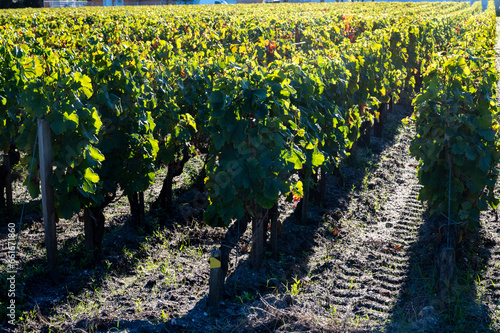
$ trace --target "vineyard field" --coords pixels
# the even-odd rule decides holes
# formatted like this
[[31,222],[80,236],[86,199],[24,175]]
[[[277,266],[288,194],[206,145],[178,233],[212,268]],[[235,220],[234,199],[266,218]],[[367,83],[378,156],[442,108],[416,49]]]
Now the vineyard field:
[[[245,248],[251,241],[250,231],[242,236],[238,249],[238,257],[234,251],[228,278],[228,296],[216,317],[205,316],[209,273],[208,257],[213,243],[224,236],[223,229],[188,223],[179,211],[166,224],[167,228],[153,233],[140,235],[126,223],[129,218],[128,202],[123,198],[107,208],[104,213],[108,218],[103,246],[103,260],[92,269],[81,258],[83,225],[76,217],[59,223],[61,263],[65,268],[53,285],[44,271],[43,229],[37,202],[28,207],[27,219],[34,222],[27,224],[21,235],[21,256],[26,255],[31,268],[25,270],[26,284],[23,290],[27,306],[39,306],[25,312],[19,325],[20,331],[36,331],[48,326],[58,330],[94,329],[105,332],[118,328],[134,331],[169,332],[229,332],[239,327],[245,331],[358,331],[362,330],[406,332],[412,327],[427,327],[418,315],[407,311],[410,305],[421,309],[432,301],[432,251],[423,237],[431,235],[417,231],[425,222],[421,217],[422,207],[416,199],[416,161],[407,154],[414,131],[401,126],[401,120],[411,114],[410,105],[397,104],[382,138],[372,138],[370,145],[360,150],[353,164],[342,166],[345,183],[337,176],[328,176],[325,210],[313,207],[308,225],[298,224],[293,203],[282,203],[280,210],[284,229],[279,239],[280,259],[267,258],[261,271],[252,271],[250,256]],[[194,191],[189,189],[202,160],[189,165],[186,173],[176,178],[175,203],[190,206]],[[160,191],[164,171],[144,198],[150,205]],[[490,324],[471,299],[464,303],[485,318],[485,328]],[[477,317],[463,317],[456,327],[469,323]],[[14,192],[21,198],[25,189],[19,183]],[[291,296],[293,304],[286,303],[286,294]],[[472,252],[463,254],[467,257],[476,256]],[[491,276],[496,284],[495,270]]]
[[[495,306],[500,294],[494,286],[500,283],[499,271],[492,262],[486,271],[481,270],[487,263],[500,257],[500,248],[494,214],[488,213],[481,219],[486,227],[480,240],[461,250],[459,264],[463,269],[462,279],[469,280],[480,273],[481,283],[462,285],[464,296],[450,314],[454,324],[443,320],[433,327],[433,317],[421,317],[414,312],[432,304],[436,288],[433,282],[432,249],[429,245],[430,234],[421,215],[423,208],[417,199],[416,161],[407,154],[414,131],[401,126],[401,120],[411,114],[410,105],[397,104],[382,138],[373,138],[368,148],[362,148],[353,164],[341,167],[346,180],[343,185],[339,176],[330,176],[327,183],[328,198],[324,209],[313,208],[308,226],[298,223],[293,202],[280,207],[284,230],[279,239],[280,256],[279,261],[267,256],[263,270],[256,272],[251,269],[249,254],[244,248],[250,243],[251,235],[248,231],[240,240],[237,257],[233,251],[226,299],[217,316],[205,316],[209,271],[208,257],[214,241],[223,237],[225,231],[188,223],[179,211],[166,224],[167,228],[153,233],[140,235],[127,224],[129,213],[127,201],[123,198],[104,211],[108,219],[103,247],[103,260],[93,267],[82,259],[83,248],[82,241],[83,225],[78,217],[58,222],[62,271],[52,284],[44,263],[43,230],[38,200],[27,207],[27,223],[21,235],[20,251],[29,267],[24,269],[23,300],[25,304],[23,318],[18,325],[18,331],[41,331],[45,326],[57,331],[95,330],[105,332],[115,329],[156,332],[229,332],[237,328],[247,331],[376,331],[408,332],[417,328],[453,329],[465,333],[471,323],[487,332],[496,330],[498,311]],[[194,193],[190,188],[201,161],[189,166],[186,173],[176,178],[175,200],[177,204],[190,206]],[[160,191],[164,171],[146,195],[146,204],[151,204]],[[15,197],[23,198],[25,189],[19,183],[15,188]],[[469,247],[490,244],[481,253]],[[286,303],[287,294],[293,299],[293,304]],[[478,307],[477,301],[482,301],[487,307]],[[462,307],[469,309],[462,316]]]
[[446,332],[469,332],[472,324],[479,333],[500,331],[500,240],[497,227],[499,198],[500,122],[498,115],[498,26],[492,1],[484,12],[480,3],[438,2],[363,2],[354,3],[296,3],[243,5],[0,10],[0,208],[1,278],[7,282],[0,290],[0,329],[10,332],[238,332]]

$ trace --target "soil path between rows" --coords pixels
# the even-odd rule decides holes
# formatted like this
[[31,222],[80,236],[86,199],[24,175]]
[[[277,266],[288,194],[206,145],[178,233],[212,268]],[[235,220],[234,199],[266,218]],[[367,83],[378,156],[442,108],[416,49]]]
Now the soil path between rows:
[[[412,245],[419,239],[419,230],[424,222],[422,217],[423,209],[422,205],[417,199],[419,186],[416,174],[417,161],[409,155],[409,146],[415,133],[411,126],[401,126],[393,141],[379,154],[377,167],[366,174],[360,189],[353,194],[345,212],[338,223],[346,233],[345,237],[332,243],[332,247],[319,246],[314,258],[309,265],[312,281],[319,281],[304,290],[305,298],[326,305],[325,310],[339,315],[342,327],[384,330],[386,322],[392,319],[404,295],[413,250]],[[409,106],[398,106],[400,114],[394,115],[392,126],[398,126],[397,122],[401,120],[401,112],[408,112]],[[328,240],[324,239],[319,241],[320,245]],[[421,301],[418,306],[425,305]]]

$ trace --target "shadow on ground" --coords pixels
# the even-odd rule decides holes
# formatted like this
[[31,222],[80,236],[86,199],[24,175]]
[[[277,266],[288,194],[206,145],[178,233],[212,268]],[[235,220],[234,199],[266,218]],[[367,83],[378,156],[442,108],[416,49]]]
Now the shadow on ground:
[[410,255],[408,272],[386,331],[393,332],[498,332],[492,328],[491,314],[482,302],[478,282],[485,271],[491,253],[488,245],[491,241],[481,230],[466,235],[456,250],[457,262],[455,268],[456,275],[449,301],[447,305],[437,298],[438,293],[435,262],[435,251],[436,235],[433,231],[435,222],[423,215],[424,223],[420,228],[418,240],[412,244],[409,250]]
[[[328,175],[327,198],[324,208],[311,204],[308,223],[302,226],[298,221],[298,214],[291,214],[283,222],[283,232],[279,240],[279,259],[273,260],[269,247],[262,269],[252,271],[250,257],[240,253],[240,258],[233,250],[231,261],[236,268],[230,271],[226,280],[224,301],[216,315],[206,317],[206,297],[201,300],[184,316],[167,322],[185,330],[229,332],[238,329],[250,332],[261,332],[314,330],[322,327],[331,333],[337,330],[336,322],[326,323],[316,327],[315,318],[303,318],[294,308],[294,297],[307,285],[313,282],[319,271],[331,269],[332,261],[328,261],[314,271],[310,271],[310,261],[315,259],[314,255],[317,247],[328,247],[343,237],[347,232],[339,222],[347,210],[349,201],[367,186],[365,177],[375,170],[381,159],[380,153],[392,146],[402,119],[410,114],[408,105],[398,105],[399,110],[393,114],[381,138],[373,138],[371,143],[367,148],[359,149],[357,156],[341,168],[342,179],[337,175]],[[241,240],[241,244],[248,244],[251,236],[247,233]],[[286,211],[292,209],[280,204],[280,213],[286,216]],[[330,304],[324,304],[324,310],[329,310]]]

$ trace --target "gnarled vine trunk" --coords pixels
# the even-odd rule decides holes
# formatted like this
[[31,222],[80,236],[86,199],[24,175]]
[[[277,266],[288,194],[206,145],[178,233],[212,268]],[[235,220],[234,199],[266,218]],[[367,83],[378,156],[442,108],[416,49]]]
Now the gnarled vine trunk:
[[100,256],[102,248],[102,242],[104,237],[105,225],[105,217],[103,212],[106,207],[115,199],[117,193],[113,193],[113,194],[105,197],[104,202],[100,205],[96,207],[85,207],[83,216],[84,222],[85,246],[86,249],[91,256],[92,260],[96,260]]
[[145,213],[144,196],[144,192],[138,192],[128,196],[128,198],[131,210],[132,220],[133,225],[143,228],[145,227]]
[[168,164],[167,169],[167,173],[166,177],[163,182],[161,191],[158,197],[155,201],[152,206],[153,209],[161,208],[163,210],[168,214],[170,214],[172,210],[173,194],[173,181],[174,177],[181,175],[183,171],[185,165],[190,158],[188,149],[184,149],[183,154],[181,159]]
[[243,234],[244,234],[248,227],[248,220],[246,217],[234,222],[228,229],[220,247],[221,253],[221,265],[223,272],[223,280],[227,274],[229,265],[229,258],[230,252],[236,245]]
[[92,207],[88,208],[84,208],[84,222],[85,242],[85,246],[87,251],[91,256],[94,260],[100,255],[102,247],[102,243],[104,234],[104,228],[105,218],[103,213],[101,207]]

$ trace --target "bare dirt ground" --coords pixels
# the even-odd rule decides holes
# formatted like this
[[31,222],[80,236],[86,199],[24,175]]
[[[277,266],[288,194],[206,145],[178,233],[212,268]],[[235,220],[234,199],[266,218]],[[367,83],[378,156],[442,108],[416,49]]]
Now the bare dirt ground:
[[[281,203],[280,211],[283,228],[279,241],[280,257],[275,261],[269,252],[263,267],[257,271],[251,269],[248,248],[251,235],[247,232],[231,253],[231,265],[223,303],[217,313],[208,313],[206,307],[209,273],[208,255],[224,235],[224,230],[205,226],[198,215],[186,222],[178,210],[173,216],[148,214],[149,230],[135,230],[128,225],[129,213],[125,198],[117,201],[105,212],[107,220],[102,257],[94,266],[86,257],[83,244],[83,225],[78,216],[58,223],[59,269],[55,274],[48,274],[44,259],[43,223],[38,201],[30,201],[25,209],[17,259],[21,266],[16,283],[17,325],[8,326],[5,311],[7,290],[5,285],[0,286],[1,331],[12,332],[416,332],[500,332],[500,242],[496,212],[488,211],[482,215],[483,229],[474,234],[466,235],[457,251],[457,275],[451,304],[444,308],[437,302],[433,260],[434,251],[424,207],[418,200],[417,161],[409,155],[409,146],[415,131],[411,124],[404,126],[400,120],[412,114],[409,104],[396,104],[381,138],[372,137],[370,145],[341,166],[341,176],[328,176],[325,208],[312,204],[307,225],[301,225],[295,216],[293,203]],[[196,194],[191,188],[201,163],[194,161],[177,180],[176,201],[178,205],[189,206]],[[1,260],[5,265],[7,222],[19,221],[25,191],[20,183],[16,183],[15,221],[3,218],[0,230]],[[166,172],[162,171],[156,184],[146,194],[146,203],[151,204],[158,194]],[[7,275],[4,264],[1,272],[3,280]]]

